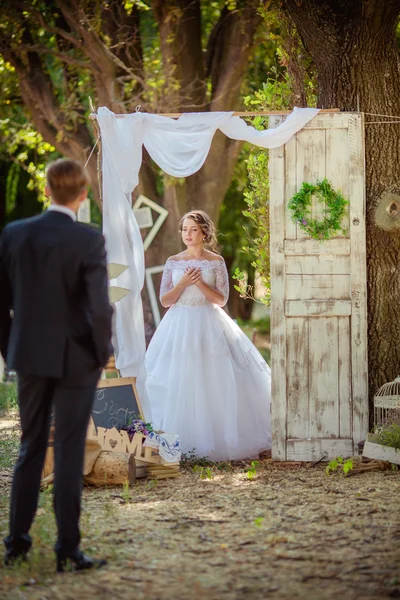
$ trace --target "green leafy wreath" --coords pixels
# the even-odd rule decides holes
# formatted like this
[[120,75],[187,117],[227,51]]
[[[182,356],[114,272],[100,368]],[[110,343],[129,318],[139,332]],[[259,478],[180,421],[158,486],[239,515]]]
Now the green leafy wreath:
[[[288,207],[291,212],[291,219],[295,223],[312,238],[318,240],[326,240],[332,238],[334,234],[340,231],[344,234],[347,232],[342,227],[341,222],[343,218],[348,212],[347,208],[349,201],[345,199],[340,191],[335,191],[329,181],[326,178],[321,181],[317,181],[316,185],[304,182],[300,190],[289,200]],[[323,220],[315,219],[311,218],[311,210],[312,196],[316,197],[318,201],[325,203],[324,215]]]

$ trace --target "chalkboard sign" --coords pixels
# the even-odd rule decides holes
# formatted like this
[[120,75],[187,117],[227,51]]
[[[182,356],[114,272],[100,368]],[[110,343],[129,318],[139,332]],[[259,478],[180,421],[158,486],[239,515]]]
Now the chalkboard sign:
[[116,378],[108,380],[104,379],[99,381],[95,394],[95,398],[92,410],[92,415],[95,426],[110,429],[114,427],[118,429],[125,425],[129,424],[132,420],[141,418],[143,415],[135,383],[135,378]]

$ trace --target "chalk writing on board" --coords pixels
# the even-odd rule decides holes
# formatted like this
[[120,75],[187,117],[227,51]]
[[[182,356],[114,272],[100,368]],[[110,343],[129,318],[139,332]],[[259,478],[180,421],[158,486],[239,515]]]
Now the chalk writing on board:
[[104,427],[108,429],[115,427],[118,429],[125,425],[129,424],[132,420],[140,418],[140,412],[134,391],[131,385],[123,385],[104,388],[99,388],[96,390],[94,402],[92,409],[92,415],[96,427]]

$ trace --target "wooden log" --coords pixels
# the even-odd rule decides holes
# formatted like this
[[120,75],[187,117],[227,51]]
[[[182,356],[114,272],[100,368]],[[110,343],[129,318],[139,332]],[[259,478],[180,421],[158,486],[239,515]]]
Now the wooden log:
[[[45,460],[44,467],[42,473],[41,485],[44,486],[54,482],[54,428],[51,428],[50,435]],[[92,470],[95,462],[102,450],[101,445],[96,440],[86,439],[85,446],[85,452],[83,470],[83,474],[85,475],[89,474]]]
[[127,484],[131,487],[136,481],[136,468],[134,455],[126,453],[117,453],[109,451],[102,451],[94,464],[92,471],[85,477],[85,483],[97,486],[115,486]]

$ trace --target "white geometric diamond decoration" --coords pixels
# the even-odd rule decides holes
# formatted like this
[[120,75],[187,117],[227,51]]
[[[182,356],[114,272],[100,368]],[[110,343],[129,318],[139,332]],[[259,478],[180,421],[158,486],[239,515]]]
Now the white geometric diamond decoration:
[[141,208],[143,204],[151,209],[160,214],[159,215],[151,229],[147,235],[143,243],[145,252],[148,249],[157,233],[161,227],[168,215],[168,211],[155,202],[140,194],[132,208],[134,212]]
[[149,206],[144,206],[140,208],[133,209],[136,219],[140,229],[149,228],[153,226],[153,219],[151,210]]

